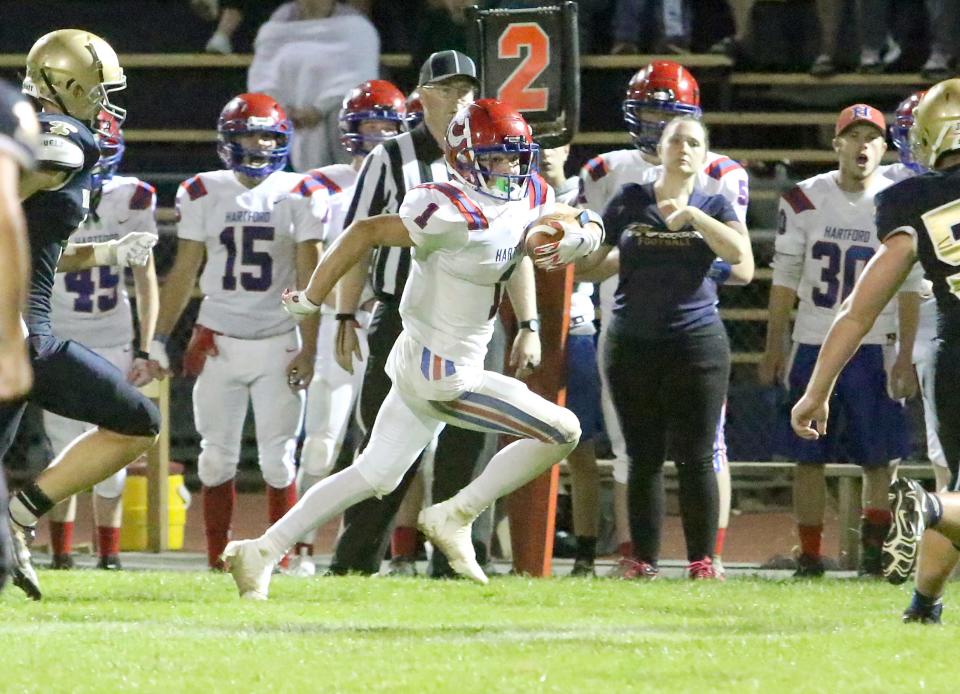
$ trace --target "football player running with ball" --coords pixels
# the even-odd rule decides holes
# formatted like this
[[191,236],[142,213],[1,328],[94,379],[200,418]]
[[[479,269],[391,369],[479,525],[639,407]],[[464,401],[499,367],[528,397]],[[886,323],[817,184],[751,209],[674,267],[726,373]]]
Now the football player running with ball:
[[312,378],[316,347],[318,316],[302,322],[299,339],[295,324],[276,302],[275,292],[289,285],[305,286],[318,257],[325,212],[312,204],[311,196],[320,185],[303,175],[284,171],[293,127],[280,106],[269,95],[247,92],[227,102],[218,119],[218,151],[226,169],[198,174],[182,183],[177,194],[179,240],[175,264],[162,291],[155,353],[165,355],[164,345],[190,297],[202,262],[206,261],[199,283],[205,297],[183,363],[185,374],[196,377],[193,396],[195,425],[202,438],[197,470],[203,486],[203,504],[209,566],[219,569],[219,556],[228,540],[236,493],[234,481],[239,461],[243,424],[251,400],[254,413],[259,465],[267,486],[269,522],[279,519],[296,501],[294,452],[302,407],[301,392]]
[[[407,194],[398,214],[373,217],[353,223],[323,258],[305,292],[284,292],[283,303],[294,316],[311,316],[342,275],[351,269],[372,245],[413,246],[413,264],[400,307],[404,328],[386,364],[393,385],[374,423],[370,442],[354,465],[317,483],[289,513],[259,538],[229,543],[223,555],[243,598],[266,599],[273,566],[302,534],[367,497],[389,493],[427,445],[446,424],[521,438],[497,453],[482,473],[453,497],[420,512],[418,526],[447,557],[454,571],[484,584],[488,580],[477,562],[471,538],[471,522],[494,500],[524,484],[562,459],[577,445],[581,428],[574,414],[534,393],[518,380],[482,368],[503,288],[508,291],[519,321],[535,318],[533,260],[519,251],[527,227],[553,208],[552,192],[536,173],[538,148],[522,115],[500,102],[486,98],[461,109],[447,129],[444,153],[453,181],[420,185]],[[559,215],[566,233],[551,253],[536,254],[539,266],[550,267],[571,262],[599,247],[603,226],[596,214],[571,210]],[[540,357],[539,336],[531,331],[519,331],[509,357],[516,366],[536,366]]]

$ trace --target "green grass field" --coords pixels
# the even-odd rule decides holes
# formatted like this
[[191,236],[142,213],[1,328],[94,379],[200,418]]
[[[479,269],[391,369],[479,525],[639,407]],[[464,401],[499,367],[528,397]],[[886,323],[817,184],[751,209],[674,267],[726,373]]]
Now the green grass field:
[[43,571],[44,602],[31,603],[12,587],[0,595],[0,692],[162,691],[167,692],[275,691],[436,692],[678,692],[695,691],[832,692],[957,691],[951,654],[960,633],[951,623],[960,619],[948,604],[944,628],[900,625],[898,617],[909,596],[909,589],[847,579],[800,583],[740,578],[717,584],[669,580],[642,583],[602,580],[498,578],[484,588],[466,582],[376,578],[274,579],[269,603],[239,602],[229,576],[198,573]]

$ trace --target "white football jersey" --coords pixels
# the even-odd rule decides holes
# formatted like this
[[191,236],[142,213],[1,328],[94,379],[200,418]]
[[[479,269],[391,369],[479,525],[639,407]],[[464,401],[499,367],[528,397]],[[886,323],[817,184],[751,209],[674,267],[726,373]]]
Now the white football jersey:
[[312,196],[320,186],[305,175],[287,172],[274,172],[252,189],[245,188],[230,169],[198,174],[182,183],[177,193],[178,235],[180,239],[202,242],[206,248],[206,262],[199,282],[204,296],[197,322],[225,335],[248,339],[268,337],[292,330],[295,326],[293,319],[282,309],[279,296],[283,289],[296,287],[296,245],[303,241],[323,241],[325,212],[313,206]]
[[[842,303],[851,292],[860,273],[879,247],[875,223],[875,195],[901,179],[900,165],[881,167],[881,174],[869,188],[861,193],[846,193],[837,184],[837,171],[828,172],[805,180],[783,194],[780,203],[779,226],[775,244],[774,283],[796,290],[799,302],[792,338],[798,343],[820,345],[825,337]],[[867,344],[893,344],[897,331],[897,308],[895,298],[884,309],[862,343]],[[913,271],[900,291],[919,291],[922,274]],[[789,277],[796,277],[797,273],[785,272],[786,268],[801,263],[798,286],[789,286]]]
[[333,164],[308,171],[307,175],[322,188],[326,195],[315,193],[311,198],[314,214],[321,217],[325,216],[324,242],[328,247],[342,233],[346,216],[350,206],[359,172],[348,164]]
[[[614,151],[599,155],[588,161],[580,170],[580,191],[578,199],[580,206],[602,213],[611,199],[628,183],[644,184],[655,181],[662,167],[645,161],[639,150],[634,148]],[[749,197],[749,178],[746,170],[735,161],[721,154],[708,152],[705,166],[698,177],[697,187],[708,195],[721,195],[729,201],[739,220],[745,224]],[[619,281],[618,275],[614,275],[600,284],[600,306],[603,317],[612,315],[615,291]]]
[[415,245],[409,276],[401,300],[400,309],[404,330],[414,339],[440,357],[465,365],[482,365],[505,284],[521,257],[524,231],[529,224],[553,208],[554,192],[538,175],[528,185],[526,198],[516,201],[502,201],[478,193],[456,181],[423,184],[408,191],[398,212]]
[[[57,335],[62,338],[75,340],[89,347],[104,348],[131,344],[134,336],[131,308],[125,285],[124,269],[117,266],[101,266],[73,272],[57,273],[51,299],[52,309],[51,320]],[[104,182],[100,201],[69,239],[70,243],[82,244],[115,240],[132,232],[147,232],[157,235],[155,218],[156,196],[154,187],[133,177],[116,175]]]

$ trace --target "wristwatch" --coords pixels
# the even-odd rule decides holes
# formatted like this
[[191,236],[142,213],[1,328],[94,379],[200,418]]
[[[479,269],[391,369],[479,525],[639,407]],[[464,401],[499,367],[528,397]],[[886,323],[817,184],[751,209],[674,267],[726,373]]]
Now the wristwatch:
[[534,333],[539,333],[540,327],[540,321],[536,318],[525,320],[526,321],[520,321],[518,325],[519,329],[524,330],[528,330]]

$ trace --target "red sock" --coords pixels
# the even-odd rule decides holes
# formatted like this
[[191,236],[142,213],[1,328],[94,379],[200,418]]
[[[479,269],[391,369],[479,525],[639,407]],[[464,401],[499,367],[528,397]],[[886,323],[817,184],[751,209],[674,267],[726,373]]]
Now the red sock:
[[410,527],[397,526],[394,530],[391,537],[391,556],[394,558],[412,558],[416,555],[417,539],[417,532],[416,528]]
[[632,541],[627,541],[619,544],[618,547],[618,552],[621,557],[628,558],[634,558],[634,547]]
[[726,528],[718,528],[716,534],[714,554],[716,556],[722,556],[724,547]]
[[297,556],[301,556],[305,554],[311,556],[313,555],[313,544],[308,543],[298,542],[295,546],[295,553]]
[[798,533],[800,541],[801,553],[814,558],[821,557],[821,547],[823,524],[817,525],[798,525]]
[[890,510],[883,508],[867,508],[862,511],[863,526],[862,539],[864,546],[882,546],[892,522],[892,514]]
[[203,509],[208,557],[208,564],[211,568],[222,569],[223,564],[219,557],[228,542],[232,515],[236,497],[235,483],[232,479],[222,484],[214,487],[203,486]]
[[115,528],[107,526],[97,526],[98,548],[99,556],[103,557],[114,556],[118,555],[120,551],[120,528]]
[[[284,516],[297,502],[297,492],[295,483],[293,483],[283,488],[277,488],[267,485],[268,507],[268,513],[269,521],[271,525]],[[290,554],[288,553],[277,563],[283,568],[288,568],[290,560]]]
[[74,521],[59,522],[50,520],[49,524],[52,553],[56,555],[72,554]]

